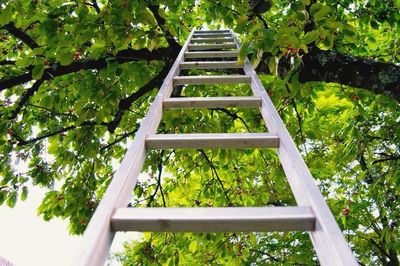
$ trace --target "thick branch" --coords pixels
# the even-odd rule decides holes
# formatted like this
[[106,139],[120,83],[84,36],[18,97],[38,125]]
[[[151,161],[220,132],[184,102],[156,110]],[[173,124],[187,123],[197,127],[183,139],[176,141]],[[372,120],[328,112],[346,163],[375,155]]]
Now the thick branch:
[[[100,69],[104,68],[111,62],[115,62],[122,63],[141,60],[163,60],[166,54],[170,53],[170,50],[167,48],[161,48],[151,52],[146,49],[137,50],[129,49],[122,50],[114,56],[110,55],[109,56],[97,59],[84,61],[76,61],[66,66],[59,66],[46,69],[42,77],[43,80],[50,80],[55,77],[77,72],[81,70],[96,69]],[[23,74],[9,79],[4,79],[0,80],[0,91],[17,85],[21,85],[33,79],[31,71]]]
[[22,30],[15,27],[14,23],[12,22],[9,23],[3,26],[4,30],[5,29],[17,38],[19,39],[32,49],[39,47],[35,40],[34,40],[27,34]]
[[[302,65],[299,70],[299,81],[303,83],[311,81],[333,82],[369,90],[375,93],[383,93],[390,94],[400,102],[400,66],[393,64],[381,62],[365,58],[348,55],[335,51],[324,51],[314,47],[308,53],[303,55],[302,60]],[[286,74],[290,67],[289,58],[282,58],[279,64],[279,73]],[[264,65],[266,60],[263,61],[258,68],[263,71],[266,67]]]
[[166,22],[164,18],[160,16],[158,12],[159,6],[157,5],[151,5],[151,3],[148,7],[152,13],[161,29],[162,29],[166,39],[170,47],[175,49],[179,48],[179,45],[174,38],[174,37],[169,31],[166,27]]
[[109,124],[108,129],[109,132],[113,133],[119,124],[124,114],[138,98],[157,87],[160,87],[164,79],[172,66],[173,62],[173,58],[175,58],[179,52],[179,49],[172,49],[169,53],[169,57],[166,57],[166,63],[160,73],[155,77],[148,83],[126,98],[120,100],[118,110],[113,119]]
[[9,119],[11,120],[17,117],[17,116],[22,108],[29,99],[37,92],[44,81],[43,79],[39,79],[41,80],[37,80],[30,88],[26,90],[17,103],[17,105],[15,109],[13,110]]
[[15,65],[15,61],[7,60],[2,60],[1,62],[0,60],[0,65]]

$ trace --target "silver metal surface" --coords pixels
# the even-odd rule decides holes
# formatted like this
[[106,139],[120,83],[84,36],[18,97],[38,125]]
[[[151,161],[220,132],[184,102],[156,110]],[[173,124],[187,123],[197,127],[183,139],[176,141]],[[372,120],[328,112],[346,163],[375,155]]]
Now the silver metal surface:
[[203,134],[197,133],[199,134],[153,134],[148,136],[146,140],[146,149],[183,149],[212,148],[210,149],[221,148],[235,149],[240,148],[275,148],[279,147],[279,138],[275,135],[268,133],[207,133]]
[[163,108],[166,109],[189,108],[219,108],[236,107],[249,108],[253,107],[253,108],[261,106],[261,98],[252,96],[244,96],[240,97],[188,97],[168,98],[164,100],[163,104]]
[[178,85],[191,84],[195,85],[206,84],[232,84],[245,83],[249,84],[251,81],[251,77],[246,75],[237,75],[213,76],[209,75],[211,76],[178,76],[174,77],[174,85]]
[[164,232],[248,232],[283,231],[306,231],[313,230],[315,225],[315,219],[311,208],[303,207],[229,207],[227,208],[127,208],[117,209],[112,219],[112,228],[116,231]]

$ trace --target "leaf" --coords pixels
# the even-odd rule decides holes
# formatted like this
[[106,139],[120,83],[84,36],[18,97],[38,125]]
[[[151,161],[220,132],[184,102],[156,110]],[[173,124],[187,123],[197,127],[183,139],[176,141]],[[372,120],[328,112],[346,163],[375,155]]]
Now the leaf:
[[324,18],[324,17],[330,13],[330,8],[328,6],[324,5],[314,14],[314,18],[317,20]]
[[15,192],[11,192],[6,201],[6,204],[11,208],[12,208],[16,205],[17,199],[17,192],[13,191]]
[[22,201],[25,201],[27,199],[28,193],[28,188],[25,186],[23,186],[21,196],[20,196]]
[[64,66],[65,65],[69,65],[73,60],[73,56],[72,52],[63,50],[57,57],[57,58],[60,62],[60,64]]
[[144,17],[147,22],[152,26],[154,26],[158,25],[156,20],[152,13],[151,14],[150,10],[146,10],[144,13]]
[[371,27],[377,30],[379,29],[379,25],[377,21],[373,19],[370,21],[370,23]]
[[195,253],[197,249],[197,243],[196,241],[192,241],[189,246],[189,250],[191,253]]
[[6,192],[1,190],[0,191],[0,206],[3,204],[6,198]]
[[324,17],[330,13],[330,8],[327,6],[320,3],[316,3],[311,6],[310,11],[311,17],[312,15],[315,20],[318,20]]
[[13,9],[12,5],[9,4],[1,11],[0,16],[0,26],[2,26],[10,22],[12,18],[13,13]]
[[44,70],[44,65],[41,61],[41,63],[35,65],[35,66],[32,71],[32,78],[36,80],[42,79],[40,78],[43,76]]
[[247,16],[244,14],[243,14],[239,16],[237,20],[237,22],[239,25],[246,24],[248,21],[248,16]]
[[144,38],[140,38],[138,39],[137,39],[133,46],[133,49],[137,50],[141,49],[145,47],[146,39]]
[[302,41],[303,43],[307,45],[315,41],[319,38],[319,34],[318,31],[314,30],[313,31],[307,32]]

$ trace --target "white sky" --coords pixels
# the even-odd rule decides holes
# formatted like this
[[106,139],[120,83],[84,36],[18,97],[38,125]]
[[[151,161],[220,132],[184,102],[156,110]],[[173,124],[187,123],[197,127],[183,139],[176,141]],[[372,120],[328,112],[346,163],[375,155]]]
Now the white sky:
[[60,219],[45,222],[43,219],[36,216],[36,212],[41,200],[45,193],[44,189],[30,187],[28,198],[25,202],[19,200],[15,208],[11,209],[4,204],[0,208],[0,255],[19,266],[38,265],[70,265],[69,261],[75,252],[73,248],[78,245],[80,238],[75,236],[70,236],[67,229],[68,223]]
[[[81,238],[77,236],[70,236],[68,233],[68,221],[64,221],[60,219],[56,219],[46,222],[40,217],[36,217],[37,208],[46,191],[47,190],[34,187],[30,187],[28,198],[25,202],[19,200],[15,208],[11,209],[4,204],[0,208],[0,255],[12,262],[17,266],[59,266],[70,265],[76,253]],[[118,233],[113,244],[112,251],[120,250],[123,242],[138,236],[133,233]],[[118,265],[115,262],[111,265]]]

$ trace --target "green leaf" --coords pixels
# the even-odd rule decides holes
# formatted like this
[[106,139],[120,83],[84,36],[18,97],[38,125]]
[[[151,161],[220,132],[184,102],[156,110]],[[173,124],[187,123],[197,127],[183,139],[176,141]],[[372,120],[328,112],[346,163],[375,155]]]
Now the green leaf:
[[43,76],[44,70],[44,65],[41,61],[41,63],[35,65],[35,66],[32,71],[32,78],[36,80],[42,79],[40,78]]
[[17,192],[11,192],[6,201],[6,204],[11,208],[12,208],[16,205],[17,199]]
[[316,3],[312,5],[310,9],[310,13],[316,21],[324,17],[330,13],[330,8],[327,6],[320,3]]
[[28,188],[25,186],[23,186],[21,196],[20,196],[22,201],[25,201],[27,199],[28,193]]
[[60,62],[61,65],[69,65],[73,60],[73,56],[72,52],[63,50],[57,57],[57,58]]
[[0,206],[3,204],[6,198],[6,192],[2,190],[0,190]]
[[307,45],[317,40],[318,40],[319,36],[319,35],[318,31],[314,30],[313,31],[307,32],[302,41],[302,43],[306,44]]
[[0,13],[0,26],[2,26],[10,22],[12,18],[13,12],[13,8],[11,4],[8,4]]
[[371,27],[377,30],[378,28],[379,30],[379,25],[377,21],[373,19],[370,21],[370,23]]
[[328,6],[324,5],[323,5],[320,10],[319,10],[314,14],[314,18],[317,20],[324,18],[324,17],[330,13],[330,8]]

